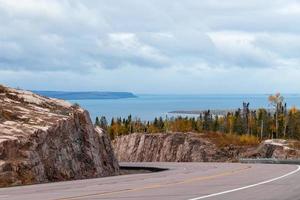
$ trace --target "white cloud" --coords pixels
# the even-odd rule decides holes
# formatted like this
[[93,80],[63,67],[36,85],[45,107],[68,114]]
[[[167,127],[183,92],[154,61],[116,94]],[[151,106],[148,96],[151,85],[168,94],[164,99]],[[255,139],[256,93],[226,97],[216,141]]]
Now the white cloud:
[[[300,46],[299,2],[295,0],[230,0],[226,1],[212,0],[197,1],[191,0],[184,1],[170,0],[151,0],[147,1],[135,0],[116,1],[94,0],[0,0],[0,76],[4,71],[15,74],[38,73],[42,78],[44,73],[57,74],[57,79],[64,73],[72,73],[70,80],[77,81],[76,73],[89,79],[95,72],[104,73],[113,78],[121,73],[127,73],[127,69],[135,68],[136,72],[129,72],[138,76],[154,69],[173,78],[180,79],[179,75],[190,74],[203,78],[202,74],[206,74],[206,81],[213,82],[214,76],[219,77],[224,76],[224,70],[237,74],[237,69],[246,70],[281,70],[285,68],[298,71],[300,62],[299,56]],[[165,82],[162,75],[158,81],[158,85]],[[210,77],[206,72],[215,73]],[[104,78],[98,81],[104,84]],[[114,71],[109,74],[108,69]]]
[[161,54],[159,50],[151,46],[140,41],[138,37],[133,33],[109,33],[107,38],[102,38],[98,40],[98,44],[99,50],[95,52],[95,56],[99,56],[102,63],[104,67],[114,68],[129,65],[137,65],[143,67],[163,67],[164,64],[169,65],[167,57]]
[[279,8],[278,11],[279,14],[290,15],[300,15],[300,3],[298,2],[294,2],[289,4],[282,6],[284,7]]

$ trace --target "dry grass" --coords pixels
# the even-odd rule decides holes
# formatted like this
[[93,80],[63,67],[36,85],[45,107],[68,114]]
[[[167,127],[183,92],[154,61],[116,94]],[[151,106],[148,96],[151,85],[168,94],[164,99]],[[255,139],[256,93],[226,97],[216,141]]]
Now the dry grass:
[[209,139],[219,147],[223,147],[231,145],[238,146],[255,146],[259,144],[260,142],[258,138],[254,136],[250,135],[239,135],[233,134],[215,133],[205,133],[207,134],[203,134],[202,137]]

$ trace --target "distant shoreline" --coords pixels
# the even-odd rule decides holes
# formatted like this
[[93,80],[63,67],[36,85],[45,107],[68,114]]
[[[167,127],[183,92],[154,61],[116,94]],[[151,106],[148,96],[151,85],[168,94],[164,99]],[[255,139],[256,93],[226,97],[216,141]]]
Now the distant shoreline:
[[139,97],[130,92],[75,92],[57,91],[31,91],[38,94],[44,96],[52,98],[56,98],[66,100],[95,100],[114,99],[135,98]]
[[[237,111],[239,109],[208,109],[204,110],[193,110],[187,111],[183,110],[171,111],[167,113],[174,114],[181,114],[194,115],[198,115],[202,114],[207,111],[210,110],[210,113],[213,115],[223,115],[223,116],[227,114],[228,113],[233,113]],[[274,112],[273,109],[265,109],[269,112]],[[257,109],[250,109],[250,111],[255,111],[259,109]]]

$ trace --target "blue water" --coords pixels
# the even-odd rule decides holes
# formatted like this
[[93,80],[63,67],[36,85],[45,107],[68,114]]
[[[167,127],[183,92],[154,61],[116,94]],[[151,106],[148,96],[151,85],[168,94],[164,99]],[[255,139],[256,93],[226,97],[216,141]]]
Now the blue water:
[[[138,95],[138,98],[101,100],[72,100],[72,102],[76,102],[89,111],[93,120],[94,120],[96,116],[105,116],[109,120],[113,117],[127,117],[130,113],[133,117],[137,117],[143,120],[152,120],[156,117],[161,116],[165,117],[166,115],[173,116],[172,114],[168,114],[168,112],[178,110],[193,110],[216,109],[233,109],[241,107],[243,101],[250,102],[250,108],[270,108],[268,101],[268,95]],[[289,107],[294,106],[300,107],[300,94],[298,95],[285,95],[285,100]]]

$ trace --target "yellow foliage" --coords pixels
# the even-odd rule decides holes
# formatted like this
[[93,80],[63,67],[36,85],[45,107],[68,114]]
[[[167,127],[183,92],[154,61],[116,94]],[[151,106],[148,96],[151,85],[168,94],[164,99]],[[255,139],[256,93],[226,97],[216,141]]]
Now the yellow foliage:
[[290,109],[290,113],[294,115],[295,114],[298,112],[298,108],[297,110],[296,106],[294,106]]
[[201,136],[207,138],[208,138],[214,142],[218,147],[223,147],[231,145],[238,146],[254,146],[259,144],[260,142],[258,138],[252,135],[241,135],[233,134],[215,133],[207,133]]
[[192,126],[191,121],[187,120],[175,120],[174,122],[170,122],[169,125],[169,127],[170,131],[175,132],[191,132],[192,130]]

